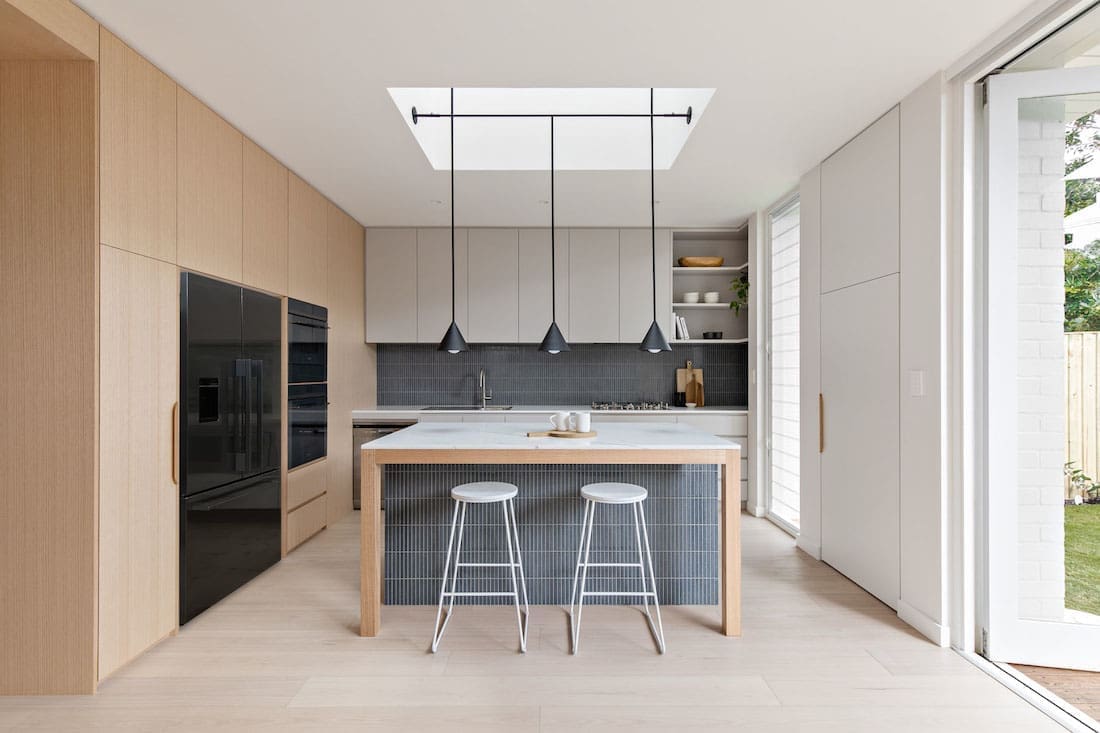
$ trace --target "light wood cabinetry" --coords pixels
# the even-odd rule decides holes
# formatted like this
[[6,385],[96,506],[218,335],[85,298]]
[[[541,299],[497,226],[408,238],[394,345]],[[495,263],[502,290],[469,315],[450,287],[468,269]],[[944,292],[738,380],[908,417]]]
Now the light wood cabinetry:
[[[668,273],[671,265],[671,230],[659,229],[654,233],[644,229],[627,229],[619,231],[619,341],[628,343],[641,342],[654,319],[653,295],[654,291],[654,244],[656,252],[656,315],[663,330],[667,327],[667,315],[671,306],[671,285]],[[676,335],[665,330],[666,339],[670,340]]]
[[0,402],[5,412],[0,444],[0,695],[45,694],[85,694],[93,691],[96,677],[96,451],[97,389],[95,369],[97,354],[97,189],[96,68],[92,62],[0,61],[0,307],[5,315],[0,324]]
[[330,447],[327,460],[329,477],[326,504],[329,525],[352,511],[352,459],[349,449],[352,443],[351,411],[364,404],[371,405],[376,401],[374,347],[364,343],[363,302],[364,237],[363,227],[336,206],[328,204],[328,286],[330,295],[329,310],[329,411],[328,438]]
[[328,268],[327,255],[327,227],[329,202],[311,186],[292,172],[289,177],[289,295],[294,298],[321,305],[328,306],[327,287]]
[[170,262],[176,262],[177,152],[177,88],[172,80],[106,30],[102,30],[100,70],[100,218],[100,241],[125,250]]
[[492,343],[515,343],[519,336],[519,321],[517,305],[519,301],[519,237],[517,229],[469,229],[468,234],[468,311],[469,329],[465,336],[469,342]]
[[181,267],[237,282],[242,280],[242,203],[243,137],[240,133],[187,91],[178,88],[177,100],[178,138],[178,236],[177,261]]
[[289,471],[287,477],[287,493],[286,510],[288,514],[314,499],[327,491],[329,471],[328,464],[336,455],[337,451],[332,451],[332,456],[320,459]]
[[242,280],[245,285],[282,295],[288,293],[288,171],[283,165],[246,137],[243,150],[243,239]]
[[821,164],[821,292],[825,293],[857,283],[861,283],[899,271],[900,161],[900,112],[895,107]]
[[570,229],[569,234],[569,306],[570,340],[576,343],[614,343],[619,341],[619,271],[620,265],[619,242],[619,229]]
[[99,679],[105,678],[176,628],[178,615],[178,504],[175,406],[178,398],[179,326],[178,275],[174,265],[107,246],[100,247],[100,434],[99,583]]
[[[417,317],[416,341],[423,343],[437,343],[442,339],[451,321],[452,315],[451,236],[450,229],[436,228],[417,229],[416,267]],[[460,229],[455,231],[455,283],[454,287],[455,307],[455,320],[468,340],[468,307],[467,302],[468,263],[467,230]]]
[[399,343],[416,342],[418,301],[417,292],[417,230],[409,228],[370,228],[365,233],[365,341],[369,343]]
[[322,494],[311,501],[288,514],[287,527],[287,545],[288,551],[293,550],[325,528],[327,520],[326,495]]

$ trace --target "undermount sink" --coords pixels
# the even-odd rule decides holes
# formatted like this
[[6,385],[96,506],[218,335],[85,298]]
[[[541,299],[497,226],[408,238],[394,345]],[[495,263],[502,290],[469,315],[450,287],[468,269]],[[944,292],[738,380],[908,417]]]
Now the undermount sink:
[[466,405],[444,405],[440,406],[430,406],[424,409],[427,411],[500,411],[513,409],[511,405],[489,406],[482,407]]

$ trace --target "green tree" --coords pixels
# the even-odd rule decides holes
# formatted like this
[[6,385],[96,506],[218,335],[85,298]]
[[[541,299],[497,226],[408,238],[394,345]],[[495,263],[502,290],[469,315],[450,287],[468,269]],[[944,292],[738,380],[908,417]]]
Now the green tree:
[[1064,251],[1065,271],[1065,305],[1064,328],[1065,332],[1076,331],[1100,331],[1100,239],[1080,249],[1067,247]]
[[[1100,121],[1095,113],[1080,117],[1067,125],[1065,137],[1066,162],[1065,173],[1069,174],[1092,160],[1094,153],[1100,145]],[[1083,179],[1081,180],[1066,180],[1065,185],[1065,217],[1094,203],[1100,190],[1100,179]]]

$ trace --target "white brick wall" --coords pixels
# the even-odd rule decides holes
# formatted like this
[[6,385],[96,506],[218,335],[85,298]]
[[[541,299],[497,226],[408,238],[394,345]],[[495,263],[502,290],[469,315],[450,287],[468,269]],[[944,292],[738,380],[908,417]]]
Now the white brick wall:
[[1019,162],[1018,276],[1019,280],[1018,426],[1019,432],[1018,471],[1020,617],[1062,620],[1064,613],[1063,485],[1064,439],[1064,384],[1065,376],[1063,330],[1064,277],[1063,267],[1064,137],[1063,105],[1043,99],[1021,103]]

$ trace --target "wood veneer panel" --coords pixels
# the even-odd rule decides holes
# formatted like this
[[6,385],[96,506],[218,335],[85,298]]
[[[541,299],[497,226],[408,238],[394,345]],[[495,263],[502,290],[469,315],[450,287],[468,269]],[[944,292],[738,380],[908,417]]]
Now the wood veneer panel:
[[178,235],[177,258],[181,267],[237,282],[242,280],[243,216],[243,135],[184,89],[178,88],[177,101],[178,170],[177,199]]
[[173,408],[178,398],[179,299],[177,270],[174,265],[106,246],[101,246],[100,367],[99,661],[98,678],[105,678],[175,629],[178,617],[178,517],[179,497],[174,470],[176,433]]
[[282,295],[288,292],[288,170],[273,157],[250,140],[245,137],[243,163],[243,281],[246,285]]
[[100,171],[101,213],[100,241],[136,253],[175,263],[176,259],[177,154],[177,93],[175,83],[155,67],[104,29],[100,63],[101,167]]
[[327,261],[327,200],[311,186],[292,172],[289,177],[289,263],[288,296],[324,306],[329,306],[327,287],[328,266]]
[[324,529],[326,525],[326,496],[322,494],[310,502],[292,512],[288,516],[288,551],[292,550]]
[[0,639],[0,694],[91,693],[95,684],[96,620],[96,272],[96,72],[93,62],[0,62],[0,307],[6,315],[0,322],[0,402],[5,408],[0,434]]
[[0,60],[97,60],[99,50],[98,23],[69,0],[0,0]]

